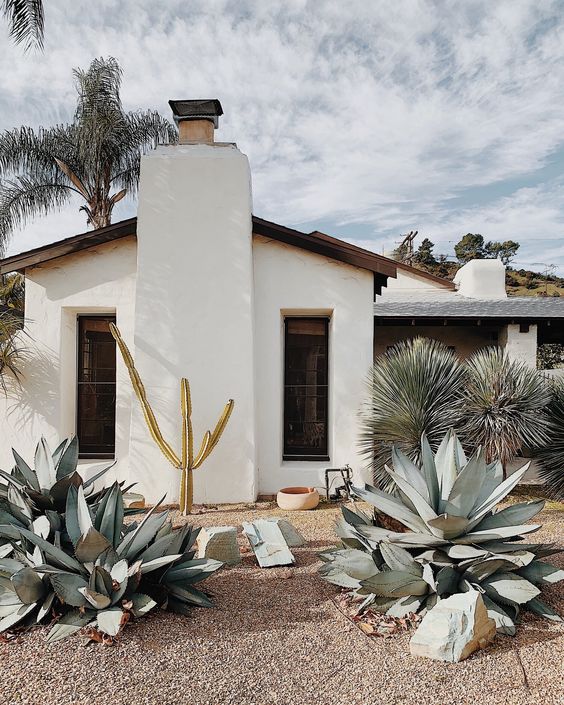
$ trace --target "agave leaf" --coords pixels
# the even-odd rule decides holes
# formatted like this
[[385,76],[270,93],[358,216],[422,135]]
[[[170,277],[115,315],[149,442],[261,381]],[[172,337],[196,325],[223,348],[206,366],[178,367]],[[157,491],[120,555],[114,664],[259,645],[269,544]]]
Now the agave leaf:
[[450,566],[442,567],[437,573],[435,588],[436,593],[440,596],[457,592],[458,586],[460,579],[460,573],[454,568]]
[[84,535],[80,538],[75,547],[75,554],[78,560],[84,563],[93,563],[103,551],[107,550],[111,546],[107,538],[91,526]]
[[94,591],[87,586],[79,588],[79,592],[84,599],[85,603],[91,605],[97,610],[103,610],[111,605],[111,598],[107,595]]
[[429,501],[429,493],[425,479],[419,469],[400,449],[393,445],[392,448],[392,463],[395,474],[401,476],[410,486],[414,488],[427,504]]
[[112,566],[110,573],[112,580],[113,580],[121,584],[128,576],[128,570],[129,566],[126,560],[121,560],[116,563]]
[[75,435],[67,444],[56,463],[56,479],[59,480],[75,472],[78,464],[78,439]]
[[343,568],[342,565],[330,563],[325,563],[319,570],[319,574],[327,581],[339,587],[354,590],[360,587],[360,582],[359,580],[348,575]]
[[141,593],[137,593],[131,597],[132,607],[131,611],[135,617],[140,617],[146,614],[158,605],[152,598],[145,594]]
[[8,502],[11,513],[23,524],[29,524],[33,517],[32,510],[23,493],[13,485],[9,485],[7,492]]
[[39,482],[35,473],[29,466],[21,456],[12,448],[12,452],[15,462],[16,466],[19,471],[31,488],[38,492],[42,491],[40,487]]
[[80,591],[89,585],[83,577],[74,573],[69,573],[59,572],[61,573],[52,574],[49,579],[54,591],[61,602],[74,607],[84,607],[87,603]]
[[[371,555],[363,551],[352,549],[343,549],[345,550],[334,551],[331,556],[327,556],[333,566],[338,567],[351,577],[357,580],[366,578],[379,572]],[[167,572],[166,577],[173,580],[190,577],[190,572],[200,571],[201,567],[197,561],[192,561],[183,568],[180,566],[174,566]],[[211,571],[218,569],[214,566],[210,566]]]
[[35,470],[40,489],[48,492],[51,487],[56,483],[57,478],[53,461],[52,456],[45,438],[42,437],[36,448],[35,457]]
[[93,526],[92,518],[84,495],[84,490],[82,486],[75,487],[71,486],[68,491],[65,516],[67,531],[74,545],[76,546],[80,538],[84,536]]
[[26,567],[24,563],[12,558],[2,558],[0,561],[0,576],[7,577],[11,577],[15,573]]
[[51,532],[51,524],[46,515],[41,515],[32,522],[31,528],[35,534],[39,536],[44,539],[48,539]]
[[52,457],[55,468],[57,467],[58,463],[63,452],[68,445],[69,439],[65,439],[61,441],[55,450],[52,454]]
[[536,614],[548,619],[552,621],[560,622],[564,621],[552,608],[537,598],[534,598],[528,602],[527,601],[526,607],[531,611]]
[[480,583],[486,578],[498,571],[504,571],[511,570],[515,568],[514,564],[498,556],[497,557],[487,558],[475,562],[467,568],[463,575],[468,581]]
[[74,472],[65,476],[57,481],[50,490],[50,494],[56,507],[61,508],[65,508],[69,489],[72,485],[77,488],[82,484],[82,477],[76,472]]
[[115,464],[115,462],[110,465],[104,468],[93,476],[83,483],[83,486],[85,490],[89,489],[96,481],[110,470]]
[[111,609],[98,612],[96,619],[98,623],[98,629],[105,634],[112,636],[117,636],[121,628],[124,615],[124,612],[118,607],[112,607]]
[[513,505],[484,518],[479,524],[475,526],[476,531],[506,527],[523,524],[527,522],[541,511],[545,504],[545,500],[538,500]]
[[106,571],[105,569],[100,566],[95,566],[90,576],[88,586],[91,591],[99,593],[108,597],[112,596],[113,588],[113,582],[111,574]]
[[33,544],[39,547],[43,552],[47,556],[54,562],[55,567],[61,567],[74,572],[82,572],[83,568],[81,564],[58,547],[46,541],[32,532],[25,529],[19,529],[19,533],[25,538]]
[[482,584],[487,593],[494,601],[498,601],[519,604],[523,604],[528,602],[540,594],[540,590],[527,580],[511,572],[499,572],[484,580]]
[[[185,584],[199,582],[218,570],[223,566],[222,562],[212,559],[206,559],[205,558],[191,560],[173,565],[167,571],[161,581],[168,581],[181,582]],[[361,564],[359,560],[358,564],[353,559],[347,567],[354,575],[359,574],[364,571],[365,574],[371,574],[374,569],[367,563]],[[347,550],[342,552],[346,554]],[[363,554],[365,557],[371,558]]]
[[379,573],[365,580],[361,580],[361,585],[375,594],[379,596],[397,597],[417,595],[425,595],[429,591],[429,587],[425,581],[408,572],[393,570]]
[[87,626],[92,623],[95,618],[95,613],[89,610],[82,612],[76,609],[65,614],[51,629],[47,637],[47,642],[52,643],[67,637]]
[[15,626],[20,622],[36,607],[36,602],[28,605],[22,605],[20,609],[11,613],[10,615],[6,616],[0,620],[0,633],[9,629]]
[[386,612],[387,615],[397,618],[401,618],[412,612],[417,613],[427,596],[419,597],[421,596],[407,596],[396,601]]
[[472,523],[468,529],[472,528],[478,524],[480,520],[488,514],[518,483],[530,467],[530,462],[521,468],[513,473],[496,488],[483,503],[483,504],[472,510],[470,517]]
[[208,596],[203,592],[195,588],[188,586],[183,587],[173,583],[169,587],[169,594],[181,601],[187,602],[187,603],[202,607],[213,607],[213,604]]
[[101,553],[96,560],[96,565],[101,567],[109,573],[112,569],[115,564],[120,560],[117,554],[111,546]]
[[538,524],[526,525],[507,527],[501,527],[497,529],[471,532],[453,539],[453,542],[459,544],[470,544],[475,543],[479,544],[484,542],[497,541],[504,538],[510,538],[537,531],[542,527]]
[[40,576],[36,573],[34,569],[29,567],[25,567],[11,576],[11,581],[18,596],[21,602],[27,605],[34,604],[43,598],[46,592],[44,584]]
[[105,501],[99,522],[98,521],[98,511],[96,517],[96,523],[99,524],[99,530],[108,540],[115,549],[120,544],[124,514],[124,507],[122,494],[118,483],[117,482],[112,485]]
[[506,611],[486,595],[482,595],[483,600],[487,610],[488,616],[494,620],[496,624],[496,628],[498,633],[510,636],[514,636],[516,632],[515,623]]
[[406,496],[413,505],[417,513],[424,523],[428,526],[430,521],[437,518],[437,515],[428,503],[410,483],[402,477],[394,472],[388,469],[388,473],[402,493],[406,495]]
[[177,535],[182,531],[186,534],[184,526],[181,531],[167,534],[158,538],[142,552],[138,557],[146,563],[155,559],[160,558],[170,553],[179,553],[182,541],[182,536]]
[[388,541],[400,545],[421,548],[438,547],[447,545],[449,541],[430,534],[413,532],[411,533],[395,533],[388,536]]
[[418,578],[422,577],[423,571],[421,564],[416,562],[411,554],[406,550],[396,545],[382,541],[379,545],[382,556],[386,564],[391,570],[404,571]]
[[458,474],[460,457],[457,458],[457,445],[458,441],[452,429],[450,429],[441,442],[435,455],[435,464],[440,495],[438,512],[442,513],[451,490]]
[[426,532],[426,527],[425,522],[416,514],[412,512],[399,500],[373,487],[366,485],[364,489],[353,487],[354,494],[386,514],[395,519],[414,531],[419,531]]
[[445,551],[439,550],[428,550],[416,556],[416,560],[422,562],[427,562],[436,566],[443,567],[447,566],[451,566],[454,564],[454,560],[449,557]]
[[434,456],[432,450],[425,433],[423,433],[421,440],[421,458],[423,473],[427,487],[430,506],[437,512],[439,509],[440,491],[438,482]]
[[164,512],[158,515],[153,515],[155,511],[163,501],[164,496],[145,516],[133,532],[126,534],[119,545],[116,550],[119,555],[130,560],[134,559],[154,538],[158,531],[164,524],[168,516],[168,512]]
[[511,568],[507,569],[517,570],[530,564],[535,558],[535,554],[528,551],[523,550],[510,552],[505,554],[496,552],[495,557],[505,560]]
[[39,610],[37,615],[36,622],[38,624],[48,615],[51,609],[56,596],[54,592],[50,591],[47,596],[43,602]]
[[456,479],[451,489],[447,500],[444,505],[444,512],[449,515],[467,518],[471,511],[479,495],[481,488],[486,476],[486,464],[480,447],[462,469]]
[[531,563],[519,569],[518,574],[535,584],[552,584],[564,580],[564,570],[542,561],[532,561]]
[[465,517],[443,514],[427,522],[433,533],[435,535],[443,539],[451,539],[463,533],[468,525],[468,521]]
[[143,562],[141,569],[142,574],[148,573],[161,568],[168,565],[181,558],[182,554],[173,554],[160,557],[147,562]]
[[26,489],[25,484],[20,481],[13,475],[6,472],[0,469],[0,477],[3,477],[8,483],[8,485],[12,485],[16,487],[21,490]]
[[459,560],[478,558],[486,555],[486,551],[473,546],[458,544],[454,544],[445,549],[449,557]]
[[341,509],[344,520],[350,525],[354,526],[361,525],[371,525],[371,521],[362,512],[358,511],[353,511],[349,508],[342,504]]

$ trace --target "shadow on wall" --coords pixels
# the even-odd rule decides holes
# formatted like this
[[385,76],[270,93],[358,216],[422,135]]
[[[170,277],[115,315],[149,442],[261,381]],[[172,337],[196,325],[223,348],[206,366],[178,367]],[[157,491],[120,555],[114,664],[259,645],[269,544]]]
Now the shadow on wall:
[[58,386],[58,368],[55,362],[55,356],[47,353],[32,345],[27,347],[22,367],[21,384],[16,380],[12,379],[8,386],[5,403],[6,407],[6,416],[14,431],[21,432],[31,427],[36,418],[41,419],[41,425],[56,428],[58,421],[59,391]]

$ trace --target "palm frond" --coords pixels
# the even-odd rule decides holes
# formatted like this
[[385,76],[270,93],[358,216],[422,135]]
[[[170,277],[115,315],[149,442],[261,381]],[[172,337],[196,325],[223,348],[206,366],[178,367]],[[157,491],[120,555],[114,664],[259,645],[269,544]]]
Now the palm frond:
[[5,393],[7,393],[10,381],[15,381],[19,383],[22,372],[21,365],[25,357],[26,351],[21,345],[19,336],[21,335],[23,322],[22,317],[11,313],[4,312],[0,314],[0,386]]
[[553,390],[552,399],[547,408],[547,413],[550,425],[549,430],[550,437],[546,445],[539,449],[535,456],[539,466],[539,475],[550,495],[560,499],[564,499],[564,381],[558,380],[553,383]]
[[546,410],[551,398],[549,385],[537,371],[518,361],[510,360],[502,348],[487,348],[474,354],[466,363],[468,378],[464,393],[464,422],[461,428],[462,437],[475,445],[480,445],[484,448],[488,462],[497,457],[504,465],[524,447],[534,448],[544,445],[549,439],[549,423]]
[[0,182],[0,253],[1,253],[9,235],[15,230],[24,226],[32,218],[39,215],[45,215],[63,206],[68,202],[73,189],[66,185],[55,183],[39,183],[32,179],[21,176],[13,180]]
[[369,399],[361,411],[359,448],[371,466],[374,482],[384,487],[389,485],[389,476],[383,466],[390,461],[392,445],[396,445],[414,461],[420,458],[422,433],[426,434],[431,445],[435,450],[449,428],[457,425],[461,411],[461,393],[464,382],[464,370],[454,353],[438,341],[420,337],[399,343],[388,352],[376,358],[368,379]]
[[10,31],[10,35],[14,40],[16,44],[24,45],[25,49],[28,50],[34,47],[41,49],[43,48],[44,33],[44,12],[42,0],[3,0],[2,5],[2,11],[9,23]]
[[25,300],[25,279],[23,275],[19,273],[10,275],[0,276],[0,306],[4,306],[17,312],[23,312]]

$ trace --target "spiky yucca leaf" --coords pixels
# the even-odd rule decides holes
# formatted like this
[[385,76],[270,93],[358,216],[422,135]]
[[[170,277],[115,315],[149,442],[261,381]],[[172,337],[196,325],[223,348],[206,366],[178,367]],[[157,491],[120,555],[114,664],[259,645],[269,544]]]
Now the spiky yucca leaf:
[[393,469],[386,466],[385,470],[394,482],[394,492],[384,492],[369,486],[352,489],[353,495],[373,505],[376,509],[389,515],[408,529],[405,533],[392,531],[370,524],[365,516],[343,507],[343,519],[337,530],[345,549],[323,552],[321,574],[328,581],[368,597],[365,604],[394,616],[402,616],[410,611],[425,611],[432,608],[440,598],[474,589],[483,593],[488,612],[502,633],[515,634],[515,618],[523,606],[556,621],[559,617],[538,599],[542,586],[564,580],[564,572],[539,559],[554,550],[542,544],[521,543],[522,536],[538,529],[540,525],[527,523],[543,509],[544,501],[524,502],[496,512],[496,506],[515,486],[527,470],[526,465],[504,481],[499,462],[487,463],[480,447],[468,460],[455,433],[450,429],[434,455],[426,439],[422,439],[423,452],[420,468],[395,447],[392,454]]
[[430,444],[435,450],[448,428],[456,424],[459,418],[461,402],[461,392],[464,380],[464,370],[454,353],[441,343],[430,339],[418,337],[414,339],[398,343],[391,351],[376,358],[368,379],[369,399],[361,413],[360,449],[372,470],[374,482],[384,487],[390,484],[390,478],[383,467],[390,457],[392,445],[402,450],[411,460],[419,462],[421,455],[421,437],[424,432]]
[[549,431],[550,437],[547,443],[536,452],[536,458],[539,462],[539,476],[543,481],[549,494],[559,499],[564,499],[564,381],[560,380],[553,384],[552,400],[546,409],[549,421]]

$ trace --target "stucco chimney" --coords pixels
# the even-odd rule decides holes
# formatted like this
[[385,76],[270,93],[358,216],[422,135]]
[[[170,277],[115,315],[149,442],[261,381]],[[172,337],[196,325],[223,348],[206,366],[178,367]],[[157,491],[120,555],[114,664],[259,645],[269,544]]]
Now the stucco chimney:
[[214,140],[214,131],[218,126],[219,116],[223,114],[221,103],[216,98],[207,100],[170,100],[169,104],[173,113],[174,120],[179,130],[179,144],[212,144]]
[[505,267],[499,259],[476,259],[469,262],[459,269],[454,278],[454,282],[459,294],[468,298],[496,300],[507,298],[505,283]]

